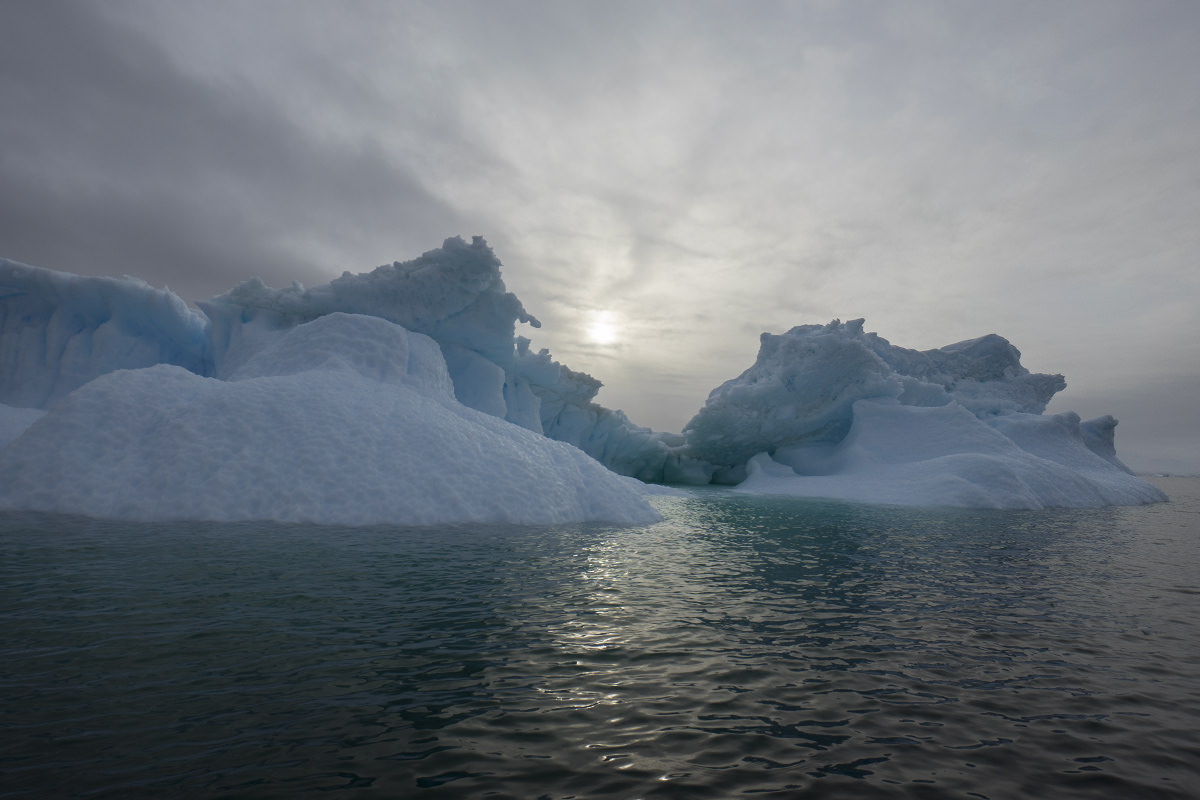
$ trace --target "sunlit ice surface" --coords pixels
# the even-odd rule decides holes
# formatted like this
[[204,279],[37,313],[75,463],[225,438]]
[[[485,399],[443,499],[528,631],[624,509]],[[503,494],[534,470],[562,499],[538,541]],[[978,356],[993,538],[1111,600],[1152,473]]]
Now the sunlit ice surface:
[[1152,506],[1034,511],[905,508],[733,494],[717,488],[653,500],[665,521],[647,526],[578,525],[343,528],[255,523],[134,524],[12,513],[0,516],[0,628],[6,679],[0,683],[6,792],[13,796],[170,794],[284,797],[350,787],[390,796],[727,797],[748,793],[811,797],[1016,796],[1184,798],[1194,796],[1200,708],[1193,671],[1200,636],[1199,481],[1155,478],[1173,501]]

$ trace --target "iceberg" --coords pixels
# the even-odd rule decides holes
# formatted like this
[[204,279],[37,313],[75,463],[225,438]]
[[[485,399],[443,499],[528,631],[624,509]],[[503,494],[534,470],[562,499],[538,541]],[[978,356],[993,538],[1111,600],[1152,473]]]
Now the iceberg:
[[594,401],[601,381],[559,363],[515,332],[517,324],[541,325],[503,285],[500,261],[482,238],[452,238],[418,257],[312,287],[271,288],[254,278],[192,308],[171,292],[132,278],[86,278],[0,260],[0,507],[127,519],[272,520],[337,524],[559,523],[594,520],[638,525],[659,518],[646,500],[651,484],[733,484],[739,492],[816,496],[871,502],[1017,508],[1147,503],[1165,499],[1157,489],[1132,475],[1116,457],[1112,417],[1083,422],[1073,414],[1043,415],[1048,400],[1066,385],[1062,376],[1029,373],[1012,344],[994,334],[928,351],[903,349],[864,329],[864,320],[800,326],[780,335],[763,334],[757,360],[745,373],[717,387],[681,433],[655,432]]
[[799,326],[781,335],[763,334],[757,362],[739,376],[717,387],[684,431],[688,453],[716,465],[715,479],[737,484],[737,491],[833,498],[877,503],[1005,508],[1086,507],[1151,503],[1167,499],[1157,488],[1133,475],[1116,456],[1112,416],[1084,422],[1075,414],[1042,415],[1047,403],[1066,383],[1061,375],[1032,374],[1020,364],[1020,352],[1002,337],[994,334],[928,351],[901,349],[874,333],[866,333],[860,320]]
[[837,320],[827,325],[802,325],[780,335],[762,334],[757,362],[739,376],[712,390],[706,404],[684,429],[692,453],[727,468],[743,464],[757,452],[798,444],[836,443],[846,438],[853,420],[852,404],[861,399],[888,399],[908,406],[936,406],[954,402],[980,416],[1017,412],[1041,413],[1054,393],[1066,387],[1062,375],[1033,375],[1019,364],[1020,353],[1006,340],[995,334],[925,352],[895,347],[875,333],[863,333],[864,319],[843,323]]
[[[120,519],[270,520],[353,525],[392,523],[420,525],[478,522],[536,524],[593,521],[640,524],[660,518],[647,502],[645,485],[610,471],[578,449],[505,420],[500,408],[474,409],[470,402],[504,397],[504,365],[514,357],[514,321],[532,321],[499,280],[498,263],[482,241],[449,240],[441,250],[361,276],[345,276],[323,287],[271,290],[253,280],[192,310],[173,295],[133,279],[89,279],[0,261],[0,328],[4,359],[0,381],[0,507]],[[459,356],[457,375],[448,366],[447,350]]]

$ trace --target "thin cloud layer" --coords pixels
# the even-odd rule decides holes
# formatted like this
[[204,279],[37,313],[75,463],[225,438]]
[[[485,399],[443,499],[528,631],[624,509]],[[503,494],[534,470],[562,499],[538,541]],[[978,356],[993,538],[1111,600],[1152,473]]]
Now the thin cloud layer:
[[[706,391],[752,363],[759,332],[856,316],[897,344],[924,349],[995,331],[1013,340],[1033,370],[1065,373],[1071,387],[1055,407],[1123,399],[1130,387],[1200,373],[1200,271],[1194,268],[1200,245],[1200,51],[1200,8],[1185,3],[768,3],[254,3],[123,0],[105,4],[11,3],[0,8],[10,44],[0,54],[0,130],[0,254],[37,264],[92,274],[131,273],[199,299],[255,274],[272,283],[315,282],[417,254],[452,234],[485,235],[505,263],[505,282],[545,324],[533,343],[607,383],[599,399],[656,428],[677,430],[703,402]],[[589,321],[606,312],[617,328],[610,337],[589,336]],[[1147,430],[1141,465],[1153,469],[1155,432]]]

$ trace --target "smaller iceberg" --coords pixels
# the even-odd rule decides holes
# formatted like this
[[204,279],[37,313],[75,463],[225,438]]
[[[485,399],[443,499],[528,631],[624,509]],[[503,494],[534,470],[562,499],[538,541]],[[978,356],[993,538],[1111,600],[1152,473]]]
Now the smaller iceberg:
[[715,479],[737,484],[737,491],[834,498],[877,503],[1005,508],[1082,507],[1151,503],[1167,499],[1157,488],[1133,475],[1116,457],[1112,416],[1084,422],[1075,414],[1042,415],[1052,395],[1066,386],[1061,375],[1032,374],[1020,364],[1020,352],[1001,336],[990,335],[926,352],[900,348],[863,329],[863,320],[834,321],[830,325],[802,325],[780,335],[764,334],[757,362],[740,376],[717,388],[684,432],[690,454],[716,464]]

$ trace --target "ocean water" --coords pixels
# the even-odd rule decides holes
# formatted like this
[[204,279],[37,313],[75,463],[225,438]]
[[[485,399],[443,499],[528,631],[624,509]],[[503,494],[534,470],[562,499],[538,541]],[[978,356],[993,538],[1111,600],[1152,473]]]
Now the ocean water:
[[252,524],[128,524],[42,516],[0,516],[0,797],[267,797],[712,798],[745,797],[934,798],[1200,797],[1200,479],[1155,479],[1173,502],[1141,508],[1008,512],[894,508],[705,492],[658,500],[666,521],[647,527],[352,529]]

